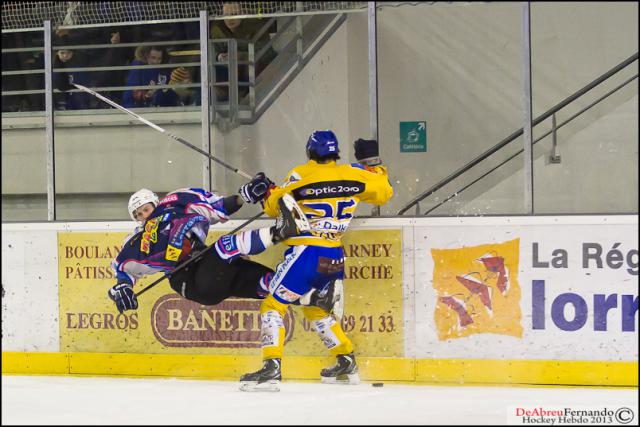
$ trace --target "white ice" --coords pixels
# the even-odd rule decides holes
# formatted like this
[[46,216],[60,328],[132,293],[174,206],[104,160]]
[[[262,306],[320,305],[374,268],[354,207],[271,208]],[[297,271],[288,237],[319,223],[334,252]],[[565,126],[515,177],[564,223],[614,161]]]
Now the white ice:
[[101,424],[157,425],[182,424],[235,425],[250,424],[273,425],[279,424],[300,425],[424,424],[508,424],[508,411],[516,407],[591,407],[595,409],[604,405],[635,408],[637,417],[638,400],[637,389],[545,387],[497,387],[412,385],[385,383],[383,387],[372,387],[371,382],[353,386],[320,384],[315,382],[283,382],[280,392],[240,392],[237,382],[205,380],[87,377],[14,376],[2,375],[2,424],[92,425]]

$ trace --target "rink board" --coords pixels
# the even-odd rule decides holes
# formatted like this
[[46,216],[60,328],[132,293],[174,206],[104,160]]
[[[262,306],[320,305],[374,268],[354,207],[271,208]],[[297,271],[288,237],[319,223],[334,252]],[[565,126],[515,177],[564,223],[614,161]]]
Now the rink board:
[[[364,381],[386,381],[455,384],[521,384],[637,387],[638,362],[561,361],[521,360],[428,359],[358,357],[360,378]],[[44,353],[2,352],[2,374],[24,374],[145,377],[172,377],[214,379],[237,381],[241,375],[257,369],[261,364],[259,356],[131,354],[101,353]],[[320,370],[334,363],[330,357],[314,357],[284,356],[283,361],[283,378],[289,380],[318,380]]]
[[[487,217],[475,218],[384,218],[355,220],[344,239],[347,258],[345,287],[346,303],[342,324],[355,346],[363,379],[460,383],[505,383],[637,386],[638,367],[638,222],[635,216],[609,216]],[[165,281],[142,296],[139,311],[118,316],[105,292],[114,282],[109,263],[134,223],[129,222],[85,223],[27,223],[3,224],[2,270],[3,274],[3,373],[176,376],[233,379],[261,364],[256,301],[231,300],[212,308],[190,303],[176,297]],[[320,368],[333,362],[296,307],[285,318],[288,330],[283,373],[285,378],[316,379]],[[283,248],[278,245],[256,259],[272,268],[281,260]],[[211,228],[210,241],[242,222],[233,221]],[[135,285],[140,289],[160,276],[154,276]],[[257,221],[252,227],[267,226],[269,221]]]

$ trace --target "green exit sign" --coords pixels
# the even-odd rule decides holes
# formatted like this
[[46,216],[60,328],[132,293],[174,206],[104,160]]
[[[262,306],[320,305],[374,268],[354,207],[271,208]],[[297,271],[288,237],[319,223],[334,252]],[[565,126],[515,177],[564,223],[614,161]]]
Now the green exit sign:
[[406,122],[399,122],[400,146],[400,152],[427,152],[426,125],[426,121],[408,121]]

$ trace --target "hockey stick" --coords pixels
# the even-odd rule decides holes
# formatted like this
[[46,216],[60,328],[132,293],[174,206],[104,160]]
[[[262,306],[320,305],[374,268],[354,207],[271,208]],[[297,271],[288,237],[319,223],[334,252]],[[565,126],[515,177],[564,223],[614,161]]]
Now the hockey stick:
[[245,172],[228,164],[225,162],[215,157],[185,140],[171,133],[124,107],[88,88],[82,85],[72,83],[72,85],[83,91],[88,93],[94,96],[112,106],[135,118],[141,122],[183,144],[227,168],[228,169],[248,179],[252,179],[252,176]]
[[[241,170],[232,166],[191,144],[185,140],[171,133],[124,107],[118,104],[94,91],[82,85],[71,83],[77,88],[94,96],[112,106],[122,111],[135,118],[143,123],[185,145],[215,161],[227,168],[235,172],[248,179],[252,179],[252,176]],[[162,281],[167,278],[172,274],[184,268],[191,263],[202,258],[214,245],[211,245],[177,267],[170,273],[163,276],[144,288],[134,296],[139,296]],[[260,213],[251,218],[227,234],[233,234],[243,228],[250,223],[262,216],[262,211]]]
[[[190,264],[200,259],[210,250],[215,246],[215,242],[201,251],[194,256],[183,263],[179,265],[173,270],[171,272],[164,275],[135,294],[136,298],[162,281],[166,278],[168,278],[174,273],[184,268]],[[243,228],[250,223],[262,216],[262,211],[260,213],[251,218],[243,223],[227,234],[233,234],[237,232]]]

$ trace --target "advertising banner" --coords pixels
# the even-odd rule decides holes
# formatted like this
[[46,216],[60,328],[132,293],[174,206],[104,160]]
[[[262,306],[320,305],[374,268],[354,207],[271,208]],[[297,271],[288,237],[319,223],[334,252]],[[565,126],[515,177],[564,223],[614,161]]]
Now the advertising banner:
[[517,239],[500,244],[491,244],[453,249],[431,249],[434,262],[433,287],[438,295],[434,318],[439,340],[462,337],[482,333],[490,333],[522,337],[522,316],[520,308],[521,291],[517,279],[519,256],[519,241]]
[[[106,293],[116,282],[110,263],[120,250],[127,232],[58,232],[60,324],[60,351],[93,352],[227,354],[260,355],[259,300],[232,298],[214,306],[204,306],[184,299],[169,287],[168,281],[162,282],[140,296],[138,309],[119,314]],[[345,250],[345,313],[341,320],[344,330],[353,342],[358,354],[364,356],[403,356],[403,299],[401,230],[397,229],[349,231],[343,239]],[[286,337],[285,355],[316,356],[328,354],[322,343],[303,316],[301,309],[291,306],[285,319]],[[281,259],[286,246],[278,245],[251,259],[274,268]],[[134,288],[137,292],[161,276],[157,274],[139,281]],[[212,244],[222,233],[210,232],[207,243]]]
[[544,224],[540,220],[533,224],[459,225],[453,231],[449,226],[415,227],[416,255],[416,357],[457,358],[638,361],[638,224]]

